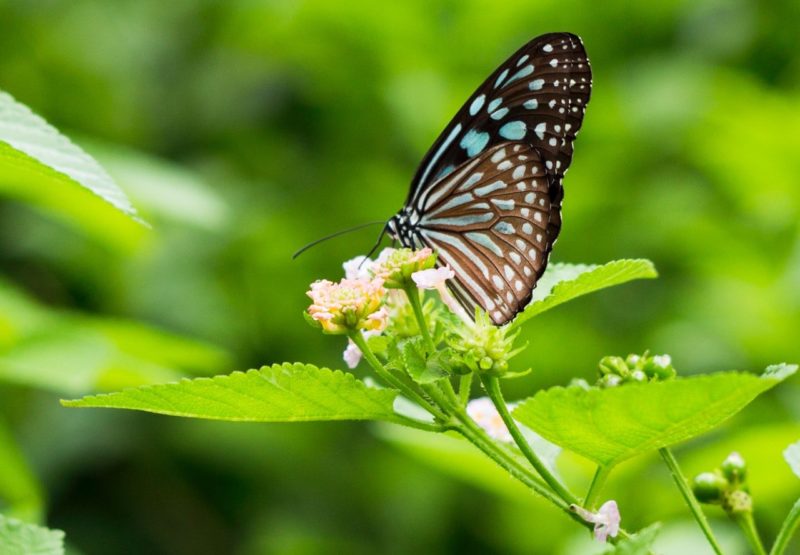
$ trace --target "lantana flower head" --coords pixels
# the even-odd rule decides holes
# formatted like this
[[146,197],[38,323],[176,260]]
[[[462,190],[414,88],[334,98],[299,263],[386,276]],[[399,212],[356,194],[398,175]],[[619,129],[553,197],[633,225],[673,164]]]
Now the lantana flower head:
[[383,303],[386,292],[380,279],[345,279],[337,283],[326,280],[320,280],[312,283],[307,295],[313,300],[307,311],[312,319],[318,322],[326,334],[344,334],[360,330],[381,330],[385,328],[388,315]]
[[383,280],[384,286],[389,289],[402,289],[408,286],[413,286],[412,274],[432,268],[436,260],[436,256],[430,248],[415,250],[404,248],[399,249],[385,248],[380,254],[369,270],[372,275]]
[[621,518],[616,501],[610,500],[602,505],[595,514],[583,508],[573,504],[570,508],[587,522],[594,524],[593,532],[596,540],[600,542],[606,542],[608,537],[616,537],[619,532]]

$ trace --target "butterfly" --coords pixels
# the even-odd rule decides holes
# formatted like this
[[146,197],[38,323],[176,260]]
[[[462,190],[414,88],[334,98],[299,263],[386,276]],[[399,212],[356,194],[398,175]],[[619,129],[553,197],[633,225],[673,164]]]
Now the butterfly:
[[545,271],[548,259],[561,227],[562,181],[571,161],[575,138],[581,126],[593,83],[590,64],[580,37],[569,33],[548,33],[529,41],[500,66],[474,92],[429,149],[416,172],[403,208],[386,223],[386,232],[403,246],[415,249],[429,247],[438,253],[437,264],[448,266],[456,275],[448,282],[453,295],[471,316],[478,307],[487,313],[494,324],[500,326],[512,320],[529,302],[537,282]]

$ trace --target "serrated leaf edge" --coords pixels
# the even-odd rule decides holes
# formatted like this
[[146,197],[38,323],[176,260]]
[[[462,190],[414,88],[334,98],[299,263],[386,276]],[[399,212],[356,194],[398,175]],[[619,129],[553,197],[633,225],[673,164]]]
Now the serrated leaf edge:
[[[168,386],[180,385],[186,383],[205,383],[224,382],[228,380],[257,374],[261,377],[266,377],[265,372],[294,371],[300,373],[318,372],[332,376],[345,378],[347,385],[351,385],[360,391],[370,391],[379,393],[393,400],[400,392],[390,388],[377,388],[371,387],[352,374],[337,369],[333,370],[326,367],[318,367],[312,364],[296,362],[269,365],[265,365],[260,368],[234,372],[209,377],[185,378],[174,381],[127,388],[117,391],[85,396],[78,399],[60,399],[61,406],[73,408],[107,408],[129,410],[135,410],[169,416],[188,417],[227,421],[264,422],[257,419],[232,417],[219,418],[209,417],[197,417],[184,412],[164,410],[131,409],[105,404],[101,400],[132,391],[146,392],[159,389]],[[325,419],[330,421],[339,420],[356,419],[359,415],[351,415],[343,413],[335,419]],[[322,421],[310,416],[309,418],[294,418],[284,422]]]

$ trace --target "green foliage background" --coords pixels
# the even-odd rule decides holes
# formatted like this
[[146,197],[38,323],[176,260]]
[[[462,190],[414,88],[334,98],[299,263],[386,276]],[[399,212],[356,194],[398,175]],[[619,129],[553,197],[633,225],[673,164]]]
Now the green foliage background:
[[[796,40],[800,3],[750,0],[640,3],[410,1],[385,4],[356,1],[6,1],[0,0],[0,86],[76,140],[115,176],[152,228],[143,228],[79,195],[46,203],[0,185],[0,510],[66,530],[68,544],[79,553],[432,553],[447,552],[584,553],[585,534],[458,445],[444,455],[412,434],[370,424],[257,425],[186,421],[150,415],[63,409],[56,399],[192,375],[222,373],[288,359],[341,368],[342,338],[322,337],[302,321],[307,284],[320,277],[337,278],[342,261],[369,249],[374,238],[368,230],[325,245],[291,263],[292,250],[326,233],[393,214],[405,198],[407,183],[424,151],[475,86],[511,52],[534,35],[562,29],[582,35],[594,67],[594,93],[565,186],[564,229],[554,252],[555,261],[597,263],[617,258],[646,257],[654,260],[662,278],[616,288],[561,307],[524,326],[530,348],[517,360],[534,372],[509,384],[508,398],[522,397],[539,387],[592,376],[600,356],[644,351],[669,353],[682,374],[737,368],[757,371],[774,362],[800,360],[800,54]],[[769,538],[800,490],[779,453],[800,435],[800,388],[795,377],[710,436],[677,451],[689,474],[713,467],[733,448],[749,459],[759,524]],[[698,533],[665,471],[652,457],[624,463],[606,493],[618,500],[629,530],[659,519],[676,521],[660,533],[671,550],[693,545]],[[575,458],[564,462],[576,476],[583,476],[585,463]],[[715,526],[725,535],[725,520],[711,510]],[[728,538],[733,554],[744,548]]]

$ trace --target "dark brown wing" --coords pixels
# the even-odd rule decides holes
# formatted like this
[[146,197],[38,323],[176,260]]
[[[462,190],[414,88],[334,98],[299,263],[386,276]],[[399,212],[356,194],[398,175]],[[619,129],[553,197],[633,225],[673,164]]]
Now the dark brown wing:
[[[589,61],[580,38],[570,33],[550,33],[536,38],[523,46],[490,75],[470,97],[437,139],[423,159],[412,182],[406,206],[416,205],[419,196],[427,187],[487,149],[507,141],[526,141],[539,150],[550,178],[551,198],[560,198],[561,180],[571,161],[575,136],[580,128],[591,89],[591,71]],[[557,227],[550,235],[557,235]]]
[[438,264],[449,266],[455,273],[451,289],[471,316],[477,305],[488,313],[495,324],[502,325],[510,320],[527,305],[537,281],[544,272],[551,243],[546,234],[551,212],[548,178],[540,152],[525,142],[508,142],[488,149],[427,189],[420,197],[422,215],[411,233],[412,247],[429,246],[439,254]]

